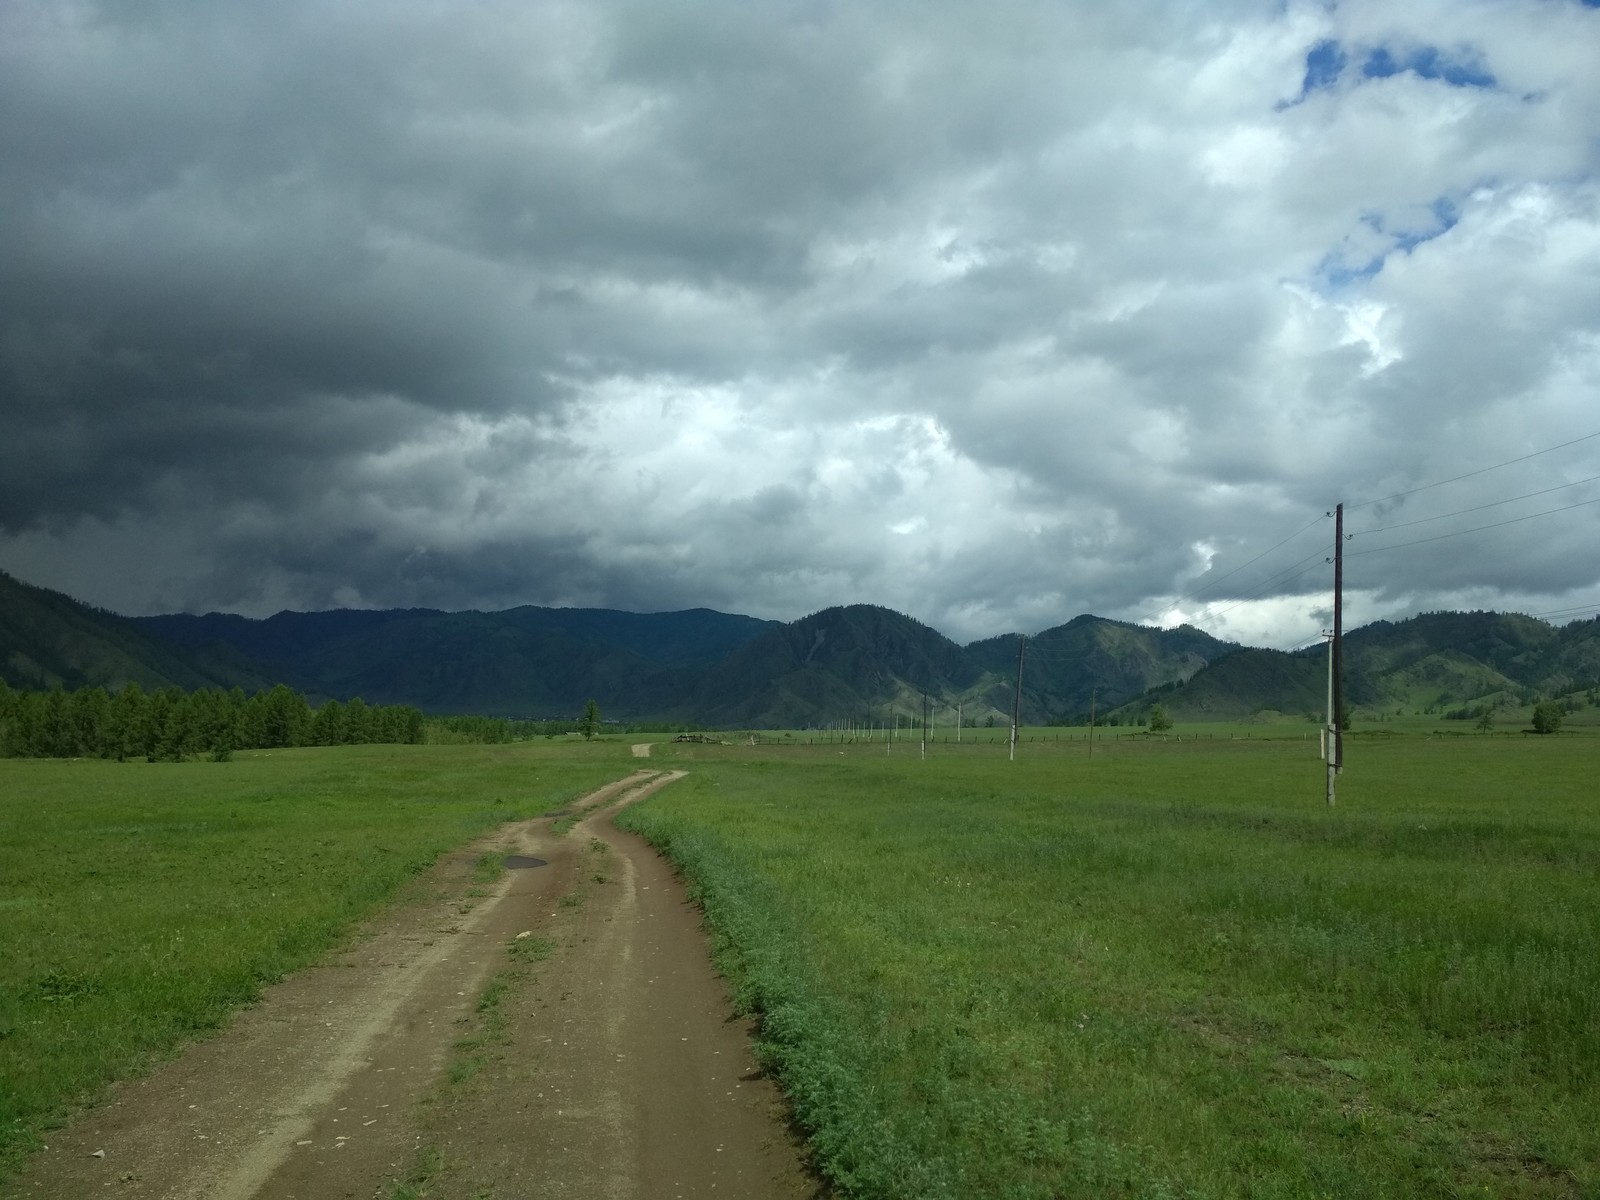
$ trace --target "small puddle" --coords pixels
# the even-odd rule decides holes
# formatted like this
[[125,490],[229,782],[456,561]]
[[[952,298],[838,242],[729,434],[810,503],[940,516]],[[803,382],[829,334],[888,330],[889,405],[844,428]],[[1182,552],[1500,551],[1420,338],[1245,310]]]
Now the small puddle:
[[506,869],[522,869],[542,867],[548,865],[547,860],[525,855],[514,854],[506,856],[504,862]]

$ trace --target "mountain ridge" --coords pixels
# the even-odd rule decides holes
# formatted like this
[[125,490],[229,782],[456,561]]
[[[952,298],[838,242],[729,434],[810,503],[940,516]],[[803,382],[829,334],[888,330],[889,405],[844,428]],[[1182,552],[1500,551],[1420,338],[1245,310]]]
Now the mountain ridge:
[[[835,605],[786,623],[699,608],[652,614],[603,609],[519,607],[492,612],[426,609],[289,611],[261,619],[218,613],[126,618],[0,574],[0,677],[13,686],[243,687],[254,691],[283,681],[313,697],[413,705],[427,712],[529,717],[574,716],[590,698],[617,718],[744,728],[864,725],[920,719],[925,696],[936,723],[1011,721],[1020,633],[1002,634],[961,645],[912,617],[872,604]],[[1325,653],[1319,646],[1292,653],[1237,645],[1186,625],[1166,630],[1085,614],[1027,637],[1020,708],[1024,723],[1061,723],[1084,718],[1092,705],[1111,720],[1137,721],[1158,703],[1180,720],[1236,720],[1264,711],[1321,720],[1326,694]],[[1346,697],[1357,712],[1442,711],[1464,705],[1515,702],[1600,685],[1600,619],[1558,627],[1518,613],[1430,613],[1358,627],[1346,635]]]

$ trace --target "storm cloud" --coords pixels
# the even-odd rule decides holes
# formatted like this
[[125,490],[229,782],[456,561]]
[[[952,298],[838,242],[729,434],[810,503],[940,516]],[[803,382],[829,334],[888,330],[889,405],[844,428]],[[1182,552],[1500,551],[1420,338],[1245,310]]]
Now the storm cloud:
[[1422,0],[1321,3],[763,3],[137,3],[11,0],[0,19],[0,568],[122,612],[336,606],[577,604],[655,611],[701,605],[787,620],[832,603],[883,602],[961,639],[1056,624],[1080,613],[1199,624],[1222,636],[1288,646],[1314,638],[1326,616],[1332,504],[1347,501],[1353,620],[1446,607],[1600,610],[1600,326],[1600,7],[1578,0]]

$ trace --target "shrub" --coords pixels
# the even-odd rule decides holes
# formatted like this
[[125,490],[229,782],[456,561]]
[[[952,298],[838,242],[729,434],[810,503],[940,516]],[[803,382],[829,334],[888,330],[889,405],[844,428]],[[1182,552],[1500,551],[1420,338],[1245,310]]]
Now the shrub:
[[1553,734],[1559,731],[1565,714],[1559,701],[1546,701],[1535,706],[1532,715],[1532,727],[1538,734]]

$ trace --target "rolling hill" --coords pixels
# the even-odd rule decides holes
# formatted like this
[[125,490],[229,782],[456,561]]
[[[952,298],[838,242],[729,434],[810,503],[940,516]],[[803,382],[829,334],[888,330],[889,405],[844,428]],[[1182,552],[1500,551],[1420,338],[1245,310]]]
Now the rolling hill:
[[654,717],[678,706],[704,668],[776,623],[704,609],[652,614],[526,606],[494,613],[424,610],[284,612],[258,622],[227,614],[173,615],[133,619],[137,626],[193,650],[219,654],[225,649],[250,657],[292,686],[342,697],[359,695],[371,703],[416,705],[425,711],[532,717],[575,716],[592,697],[610,714]]
[[[1559,696],[1600,685],[1600,618],[1559,627],[1521,615],[1490,612],[1425,613],[1400,622],[1378,621],[1351,631],[1345,638],[1345,697],[1357,715],[1410,712],[1441,714],[1483,704],[1523,705],[1543,696]],[[1137,719],[1158,703],[1179,720],[1237,720],[1264,711],[1321,719],[1326,709],[1327,661],[1325,648],[1315,647],[1293,653],[1262,649],[1245,649],[1211,663],[1187,681],[1158,688],[1130,702],[1117,712],[1118,718]]]
[[[1019,635],[1011,633],[962,646],[909,616],[872,605],[834,606],[788,624],[702,609],[650,614],[525,606],[499,612],[445,612],[423,609],[281,613],[261,621],[223,613],[124,618],[0,574],[0,679],[19,689],[85,685],[263,688],[282,681],[312,696],[414,705],[428,712],[538,717],[574,717],[592,697],[608,716],[745,728],[808,727],[915,719],[927,695],[935,723],[1010,722]],[[1021,705],[1023,721],[1034,724],[1082,718],[1093,701],[1108,718],[1135,722],[1159,702],[1178,720],[1236,720],[1264,712],[1318,720],[1325,705],[1326,655],[1321,646],[1294,653],[1237,647],[1188,626],[1163,630],[1085,615],[1028,638]],[[1558,627],[1514,613],[1430,613],[1355,629],[1346,638],[1346,697],[1357,714],[1461,711],[1465,705],[1514,704],[1600,686],[1600,619]]]
[[[1152,688],[1190,678],[1207,665],[1240,650],[1237,645],[1221,641],[1188,625],[1165,630],[1085,615],[1029,638],[1024,661],[1023,707],[1025,721],[1042,721],[1090,711],[1092,700],[1102,709],[1111,709]],[[1016,668],[1018,635],[1012,634],[969,644],[968,654],[1007,680],[1007,706]]]
[[[907,616],[877,606],[857,605],[825,609],[795,622],[770,629],[711,667],[681,711],[713,725],[789,728],[836,722],[878,723],[897,711],[907,716],[920,711],[923,693],[928,693],[940,709],[965,700],[987,704],[986,684],[993,685],[980,664],[949,638]],[[1010,704],[1010,689],[1005,689],[1004,703]]]
[[146,690],[175,686],[186,689],[239,686],[252,690],[271,686],[273,680],[246,657],[226,646],[187,649],[149,632],[130,619],[85,605],[63,594],[26,584],[0,571],[0,679],[17,688],[39,690],[54,687],[102,686],[115,690],[135,681]]

